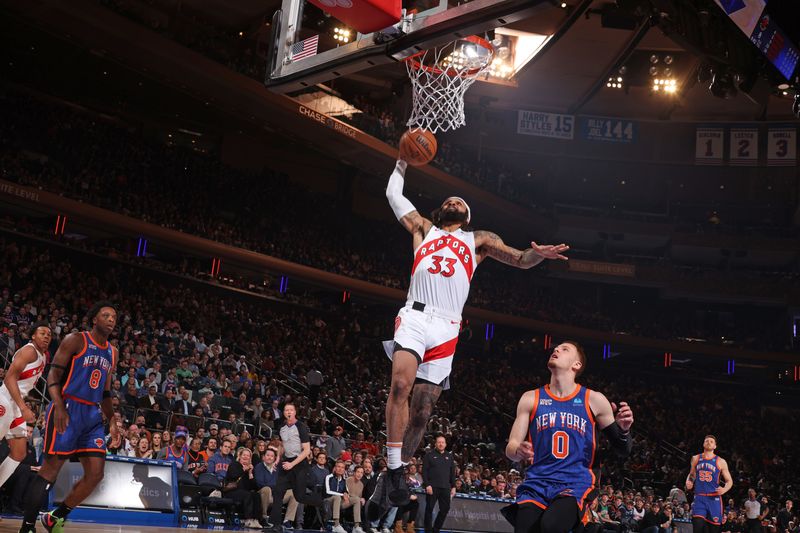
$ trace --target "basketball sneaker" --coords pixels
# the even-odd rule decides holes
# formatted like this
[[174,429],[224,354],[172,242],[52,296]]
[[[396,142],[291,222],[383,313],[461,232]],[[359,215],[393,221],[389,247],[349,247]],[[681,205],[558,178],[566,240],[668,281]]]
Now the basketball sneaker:
[[401,466],[395,469],[389,469],[387,473],[388,481],[387,490],[390,503],[395,506],[400,507],[407,505],[410,500],[410,492],[407,484],[404,478],[405,470],[405,466]]
[[54,516],[52,511],[47,513],[43,513],[40,517],[40,522],[45,528],[48,532],[53,533],[63,533],[63,526],[65,522],[65,518],[58,518]]

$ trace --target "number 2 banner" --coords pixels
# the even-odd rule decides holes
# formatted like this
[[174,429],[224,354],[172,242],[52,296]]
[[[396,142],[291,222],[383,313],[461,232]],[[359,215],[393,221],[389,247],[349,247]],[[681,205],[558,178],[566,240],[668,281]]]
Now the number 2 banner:
[[730,164],[741,166],[757,166],[758,162],[758,130],[755,128],[732,128],[730,131]]
[[722,165],[723,161],[724,135],[724,128],[697,128],[696,133],[696,149],[695,162],[699,165]]
[[767,166],[794,166],[797,161],[796,153],[797,149],[797,143],[796,130],[793,126],[788,128],[778,128],[769,130],[767,140]]

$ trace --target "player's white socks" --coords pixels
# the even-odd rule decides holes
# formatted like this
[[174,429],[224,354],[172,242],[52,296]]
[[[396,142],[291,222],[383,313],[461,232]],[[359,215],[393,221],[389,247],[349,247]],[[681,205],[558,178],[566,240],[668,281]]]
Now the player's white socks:
[[13,459],[9,456],[7,456],[0,465],[0,487],[2,487],[9,478],[15,471],[18,466],[19,466],[20,462]]
[[403,442],[387,442],[387,464],[388,468],[393,470],[402,467],[403,465],[401,458],[402,446]]

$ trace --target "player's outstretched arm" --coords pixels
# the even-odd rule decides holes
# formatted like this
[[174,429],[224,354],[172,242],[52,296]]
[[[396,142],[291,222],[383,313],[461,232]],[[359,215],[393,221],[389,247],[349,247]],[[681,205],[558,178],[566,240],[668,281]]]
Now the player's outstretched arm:
[[562,254],[570,249],[566,244],[552,245],[540,245],[535,242],[531,242],[531,248],[524,250],[519,250],[509,246],[494,232],[477,230],[474,234],[475,238],[475,244],[480,260],[488,256],[505,264],[523,269],[528,269],[537,265],[545,259],[567,260],[568,258]]
[[406,160],[398,159],[394,170],[389,180],[386,191],[386,196],[393,211],[397,219],[406,230],[413,234],[425,235],[432,225],[431,221],[423,217],[403,194],[404,182],[404,177],[407,166]]
[[719,461],[720,476],[724,482],[724,486],[718,489],[718,495],[721,496],[728,492],[732,488],[733,484],[733,480],[728,467],[727,463],[724,459],[720,458]]
[[535,403],[536,391],[528,391],[522,395],[518,403],[516,417],[510,433],[508,443],[506,449],[506,455],[510,460],[515,462],[532,460],[533,456],[533,450],[532,445],[527,439],[527,435],[529,428],[531,414],[535,407]]

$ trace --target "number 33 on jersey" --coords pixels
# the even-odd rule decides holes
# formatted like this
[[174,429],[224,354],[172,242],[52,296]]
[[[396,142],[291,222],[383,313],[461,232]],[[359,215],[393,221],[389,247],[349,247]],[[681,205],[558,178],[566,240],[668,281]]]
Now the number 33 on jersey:
[[466,232],[460,229],[449,233],[435,226],[430,229],[421,245],[415,250],[409,292],[409,300],[418,301],[456,315],[461,314],[469,293],[470,283],[476,266],[474,236],[472,232]]

